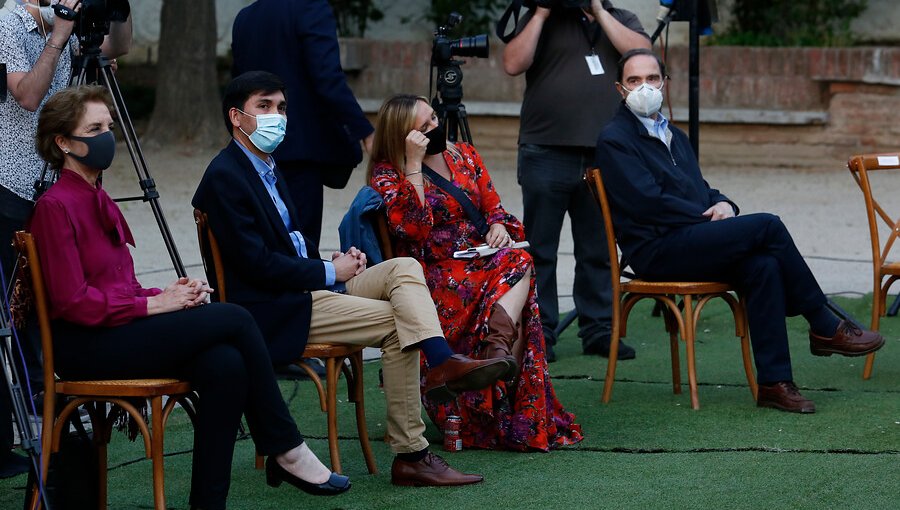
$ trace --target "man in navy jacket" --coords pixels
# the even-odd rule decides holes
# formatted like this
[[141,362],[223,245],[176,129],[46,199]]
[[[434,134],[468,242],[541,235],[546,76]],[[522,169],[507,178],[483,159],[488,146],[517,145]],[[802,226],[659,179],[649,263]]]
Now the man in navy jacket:
[[361,140],[367,151],[371,146],[374,128],[366,118],[348,85],[340,61],[335,18],[327,0],[259,0],[238,12],[232,31],[233,77],[252,70],[264,70],[277,75],[285,81],[290,120],[285,141],[273,155],[283,174],[292,198],[300,213],[300,230],[318,244],[320,239],[323,205],[323,182],[334,187],[343,187],[350,172],[362,159]]
[[619,62],[617,87],[624,100],[617,113],[600,135],[595,156],[608,194],[619,247],[637,275],[652,280],[724,281],[735,285],[745,296],[759,387],[757,405],[792,412],[810,413],[816,411],[813,402],[803,397],[792,380],[785,316],[803,315],[810,324],[810,351],[815,355],[860,356],[879,349],[885,340],[875,332],[861,330],[833,315],[826,306],[826,299],[780,218],[766,213],[737,216],[739,207],[704,181],[687,136],[660,113],[665,75],[663,63],[648,49],[628,51]]

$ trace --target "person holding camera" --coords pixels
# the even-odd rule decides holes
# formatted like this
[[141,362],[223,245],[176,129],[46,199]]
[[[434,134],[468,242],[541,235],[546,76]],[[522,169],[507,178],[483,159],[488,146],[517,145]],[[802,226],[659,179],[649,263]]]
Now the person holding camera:
[[[549,357],[552,361],[559,315],[556,269],[560,232],[567,212],[571,220],[575,259],[573,296],[578,315],[579,333],[584,353],[608,356],[611,324],[611,295],[608,254],[602,228],[601,213],[582,179],[585,170],[594,160],[594,145],[601,128],[612,118],[618,101],[613,70],[620,55],[633,48],[650,48],[650,41],[636,16],[628,11],[616,8],[607,0],[532,0],[528,11],[519,22],[515,35],[504,48],[503,59],[504,70],[512,77],[525,73],[526,85],[521,113],[518,161],[518,179],[523,195],[525,234],[531,245],[529,251],[534,259],[538,299]],[[619,360],[635,358],[634,349],[620,343]]]
[[110,97],[102,86],[90,85],[65,89],[51,97],[41,113],[35,142],[40,155],[59,171],[59,179],[37,202],[29,226],[41,260],[49,304],[57,371],[64,377],[84,380],[174,377],[188,380],[199,396],[195,421],[190,503],[192,508],[225,509],[234,447],[241,418],[245,413],[257,452],[269,456],[266,467],[267,483],[274,487],[286,482],[306,492],[319,495],[338,494],[350,489],[350,480],[327,469],[306,445],[281,395],[263,338],[250,313],[235,304],[207,303],[212,289],[203,280],[181,277],[165,289],[143,288],[136,279],[129,246],[136,243],[121,211],[102,188],[100,176],[111,165],[116,150]]
[[[35,151],[34,137],[41,108],[50,96],[67,86],[71,78],[73,57],[78,51],[78,40],[73,31],[76,22],[55,15],[54,6],[76,14],[81,10],[81,0],[16,0],[16,7],[0,19],[0,62],[7,65],[6,82],[10,97],[0,104],[0,263],[5,276],[11,280],[15,260],[11,242],[14,232],[23,228],[33,206],[34,182],[40,178],[44,162]],[[0,378],[0,469],[1,477],[7,462],[13,462],[21,473],[28,467],[8,453],[13,440],[10,422],[6,418],[10,415],[5,376]],[[131,44],[132,25],[130,14],[125,21],[111,23],[110,30],[101,47],[104,55],[115,57],[127,52]],[[31,378],[39,386],[41,378],[37,350],[21,335]]]
[[[511,366],[503,380],[479,391],[464,392],[450,402],[422,401],[432,421],[443,429],[448,416],[461,417],[460,435],[464,448],[475,448],[546,451],[581,441],[581,428],[557,399],[549,376],[535,291],[531,256],[523,249],[512,246],[525,237],[521,223],[504,209],[481,157],[472,145],[465,143],[448,144],[444,130],[426,97],[403,94],[389,98],[380,109],[366,181],[383,197],[396,255],[413,257],[422,265],[433,302],[440,303],[439,320],[452,350],[477,358],[507,357]],[[500,249],[489,257],[455,258],[454,253],[482,245]]]

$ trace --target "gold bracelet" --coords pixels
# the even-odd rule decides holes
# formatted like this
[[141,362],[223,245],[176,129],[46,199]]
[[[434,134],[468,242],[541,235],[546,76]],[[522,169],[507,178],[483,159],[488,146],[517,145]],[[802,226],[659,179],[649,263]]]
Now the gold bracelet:
[[413,175],[419,174],[423,174],[422,173],[421,169],[420,171],[408,173],[405,174],[406,177]]
[[50,47],[59,50],[61,53],[64,49],[64,46],[59,46],[52,44],[48,39],[45,44]]

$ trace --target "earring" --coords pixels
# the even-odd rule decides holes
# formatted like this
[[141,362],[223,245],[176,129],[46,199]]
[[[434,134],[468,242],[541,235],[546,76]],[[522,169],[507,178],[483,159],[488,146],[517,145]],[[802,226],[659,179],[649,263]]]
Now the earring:
[[65,154],[69,154],[70,152],[71,151],[67,148],[64,148],[63,151]]

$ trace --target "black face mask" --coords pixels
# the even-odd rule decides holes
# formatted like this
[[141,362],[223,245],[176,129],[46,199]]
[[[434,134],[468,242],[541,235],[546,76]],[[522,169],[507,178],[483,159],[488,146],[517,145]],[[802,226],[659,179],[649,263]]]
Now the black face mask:
[[426,148],[426,155],[434,155],[442,153],[446,150],[446,135],[443,127],[439,125],[438,127],[426,133],[424,133],[429,142]]
[[82,142],[88,146],[88,150],[87,154],[83,156],[79,156],[70,153],[69,155],[83,164],[95,170],[105,170],[109,168],[115,156],[115,138],[111,130],[91,137],[85,137],[69,136],[70,139]]

